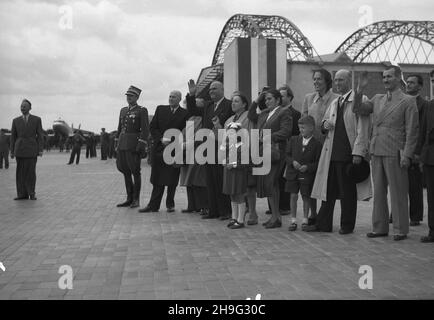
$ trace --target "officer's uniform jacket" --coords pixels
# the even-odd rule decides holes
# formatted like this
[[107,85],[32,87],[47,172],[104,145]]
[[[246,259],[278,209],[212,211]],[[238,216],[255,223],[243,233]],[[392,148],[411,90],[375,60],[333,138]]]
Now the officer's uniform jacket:
[[118,146],[118,150],[123,151],[136,151],[136,149],[139,139],[146,142],[148,138],[149,132],[149,124],[148,113],[147,109],[136,104],[133,108],[126,107],[122,108],[120,112],[118,128],[117,132]]

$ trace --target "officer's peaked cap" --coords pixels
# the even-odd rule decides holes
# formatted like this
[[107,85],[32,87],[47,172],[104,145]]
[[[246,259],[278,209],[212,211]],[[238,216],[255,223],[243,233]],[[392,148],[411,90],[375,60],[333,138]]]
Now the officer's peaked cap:
[[141,93],[141,89],[138,88],[134,86],[130,86],[126,93],[126,95],[137,95],[135,96],[139,97]]

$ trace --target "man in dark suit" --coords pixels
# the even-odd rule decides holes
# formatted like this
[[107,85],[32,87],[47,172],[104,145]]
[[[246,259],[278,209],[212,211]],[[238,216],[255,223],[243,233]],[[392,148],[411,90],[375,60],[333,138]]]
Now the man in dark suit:
[[108,153],[109,147],[109,135],[105,130],[105,128],[100,129],[102,130],[100,137],[101,149],[101,160],[107,160]]
[[429,232],[428,236],[422,237],[420,242],[434,242],[434,100],[432,100],[426,104],[422,110],[422,119],[420,133],[418,142],[415,153],[415,157],[423,166],[423,171],[426,178],[427,190],[428,214],[428,220]]
[[127,194],[127,200],[116,207],[127,207],[134,208],[139,207],[139,201],[141,186],[141,177],[140,168],[141,158],[146,156],[147,141],[149,133],[149,126],[148,113],[147,109],[138,105],[137,101],[140,95],[141,90],[131,85],[126,94],[127,98],[128,106],[121,109],[120,114],[116,139],[117,143],[117,155],[116,164],[118,169],[124,176],[125,185]]
[[78,165],[80,160],[81,150],[81,148],[84,142],[85,142],[85,138],[82,136],[80,131],[77,131],[71,138],[72,149],[69,162],[66,164],[71,165],[74,161],[75,156],[76,158],[76,164]]
[[187,110],[181,108],[179,104],[182,98],[181,92],[177,91],[172,91],[169,96],[169,105],[162,105],[158,106],[150,124],[150,130],[153,141],[153,153],[151,176],[150,180],[153,186],[151,197],[148,204],[145,208],[139,210],[139,212],[156,212],[159,210],[165,187],[167,185],[166,207],[168,212],[175,212],[175,208],[174,198],[177,184],[179,180],[180,168],[175,166],[166,164],[167,161],[163,158],[164,148],[171,142],[170,138],[164,137],[166,130],[173,129],[178,129],[180,132],[185,127],[188,116]]
[[0,133],[0,169],[4,168],[3,167],[3,160],[4,158],[5,169],[9,169],[9,153],[10,137],[5,134],[5,130],[1,128]]
[[[423,176],[419,164],[415,159],[411,159],[411,164],[408,169],[409,191],[409,202],[410,226],[415,226],[420,225],[420,223],[423,219]],[[409,75],[406,81],[407,85],[406,88],[407,94],[416,97],[416,103],[419,114],[419,123],[422,123],[422,111],[428,105],[428,101],[422,98],[420,95],[421,90],[423,86],[423,78],[419,75]],[[419,130],[419,135],[422,133]]]
[[[186,98],[187,102],[187,109],[191,115],[202,116],[202,128],[213,130],[223,128],[226,120],[233,114],[231,101],[224,97],[223,83],[216,81],[212,82],[209,89],[209,93],[211,100],[206,102],[204,108],[198,108],[196,104],[196,86],[193,80],[190,80],[188,84],[189,88],[189,93]],[[222,193],[223,187],[223,166],[218,163],[217,154],[218,144],[216,142],[214,163],[206,163],[206,176],[208,195],[209,209],[209,213],[201,217],[207,219],[220,218],[222,220],[229,219],[231,215],[231,208],[230,197]]]
[[42,156],[43,150],[43,135],[41,118],[30,114],[31,104],[27,99],[24,99],[21,105],[22,116],[15,118],[12,123],[11,142],[11,158],[16,157],[17,164],[16,175],[17,197],[13,200],[20,200],[27,199],[36,200],[35,192],[36,176],[36,168],[37,156]]

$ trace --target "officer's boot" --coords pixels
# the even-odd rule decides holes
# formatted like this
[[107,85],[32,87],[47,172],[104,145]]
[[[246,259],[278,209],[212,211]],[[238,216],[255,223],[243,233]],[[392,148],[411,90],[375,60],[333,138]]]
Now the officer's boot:
[[134,188],[133,201],[130,206],[130,208],[134,208],[139,207],[140,189],[141,191],[141,178],[139,173],[138,175],[134,175]]
[[127,200],[124,202],[117,205],[117,207],[129,207],[133,202],[133,186],[131,182],[129,181],[132,178],[128,179],[126,175],[125,176],[125,180],[127,195]]

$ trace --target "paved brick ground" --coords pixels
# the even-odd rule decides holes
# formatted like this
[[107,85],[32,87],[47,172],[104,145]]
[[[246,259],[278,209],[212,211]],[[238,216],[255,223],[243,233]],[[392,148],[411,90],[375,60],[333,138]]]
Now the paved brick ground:
[[[83,159],[80,165],[65,166],[69,155],[52,152],[37,161],[37,201],[13,201],[15,194],[15,162],[8,171],[0,169],[0,260],[6,267],[6,272],[0,271],[0,299],[243,299],[261,294],[264,299],[434,299],[434,245],[419,243],[419,237],[427,233],[426,212],[423,225],[410,228],[409,239],[398,243],[391,238],[368,239],[365,235],[370,230],[371,202],[360,204],[355,234],[342,236],[337,233],[340,209],[337,204],[335,219],[335,230],[332,234],[296,232],[289,233],[287,216],[281,229],[266,230],[260,225],[238,230],[227,229],[226,222],[203,220],[196,214],[183,214],[179,211],[186,206],[185,188],[178,188],[176,195],[176,213],[168,213],[161,209],[159,213],[141,214],[132,209],[116,208],[116,204],[124,199],[123,177],[117,172],[114,160]],[[74,277],[72,290],[62,290],[58,288],[59,268],[62,264],[72,266]],[[370,265],[373,270],[373,290],[361,290],[358,285],[361,276],[358,272],[361,265]],[[149,183],[150,169],[143,163],[143,185],[141,199],[144,206],[152,190]],[[266,201],[262,199],[257,202],[261,223],[269,217],[264,214]]]

